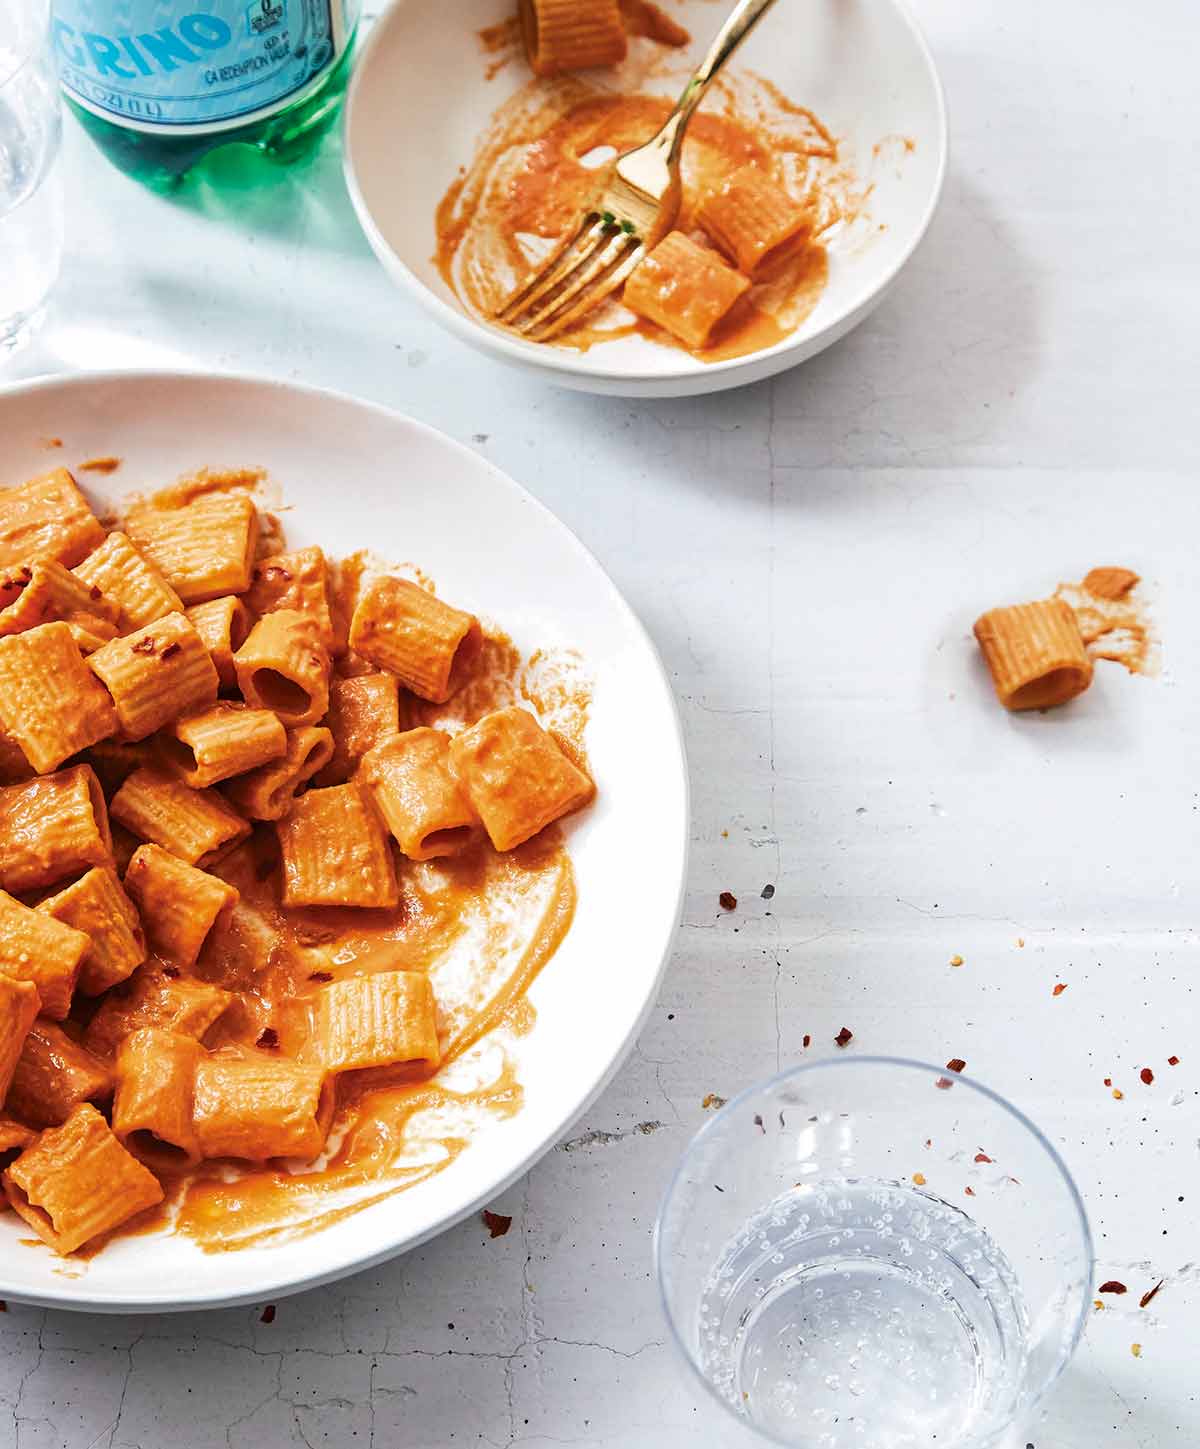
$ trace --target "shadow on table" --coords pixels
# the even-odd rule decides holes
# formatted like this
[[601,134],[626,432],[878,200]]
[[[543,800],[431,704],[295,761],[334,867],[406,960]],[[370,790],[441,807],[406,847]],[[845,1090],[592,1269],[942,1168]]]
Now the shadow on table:
[[270,238],[299,241],[328,252],[369,255],[371,251],[354,213],[342,170],[343,147],[340,131],[329,134],[312,157],[284,167],[246,145],[228,146],[213,153],[167,200],[208,220]]
[[[744,431],[748,438],[769,438],[754,461],[758,469],[887,467],[892,468],[1014,462],[1012,417],[1039,363],[1041,324],[1036,267],[1018,249],[1010,226],[969,179],[951,176],[940,210],[927,237],[879,309],[842,341],[795,369],[744,388],[692,398],[644,400],[578,398],[573,405],[581,426],[595,426],[597,408],[617,419],[634,412],[641,420],[622,435],[615,426],[606,430],[606,446],[620,448],[623,435],[632,465],[651,447],[657,473],[698,481],[685,452],[653,447],[658,433]],[[723,480],[702,479],[738,485],[733,475]]]
[[[1135,1444],[1146,1447],[1183,1443],[1177,1400],[1161,1403],[1152,1396],[1115,1383],[1097,1368],[1094,1354],[1086,1340],[1050,1394],[1038,1421],[1014,1438],[1011,1449],[1023,1449],[1031,1442],[1039,1449],[1088,1449],[1100,1445]],[[999,1449],[1010,1449],[1007,1440]]]

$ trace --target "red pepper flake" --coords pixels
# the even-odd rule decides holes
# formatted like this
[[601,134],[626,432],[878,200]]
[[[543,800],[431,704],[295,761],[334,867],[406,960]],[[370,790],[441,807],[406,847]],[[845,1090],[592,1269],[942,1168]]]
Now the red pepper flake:
[[512,1223],[512,1215],[501,1215],[486,1209],[482,1211],[482,1220],[492,1239],[501,1237],[508,1233]]
[[1111,1077],[1107,1077],[1103,1079],[1103,1084],[1107,1087],[1112,1087],[1112,1081]]
[[1061,995],[1067,988],[1067,983],[1063,982],[1057,982],[1053,988],[1052,995],[1056,997]]
[[1177,1056],[1173,1055],[1167,1058],[1168,1065],[1173,1066],[1178,1065],[1180,1060]]
[[1149,1085],[1153,1084],[1154,1078],[1153,1071],[1148,1067],[1143,1067],[1139,1073],[1140,1079],[1144,1084]]
[[992,1164],[994,1160],[981,1150],[974,1157],[975,1164]]
[[102,596],[102,591],[98,586],[92,585],[89,589],[89,596],[94,600],[99,600]]
[[270,1324],[274,1322],[276,1314],[276,1305],[270,1304],[265,1306],[260,1316],[260,1321],[265,1324]]
[[976,1195],[973,1188],[968,1185],[964,1189],[965,1195],[972,1196],[972,1197]]
[[953,1085],[952,1079],[945,1077],[939,1077],[934,1084],[937,1089],[944,1090],[949,1090]]
[[952,1058],[946,1065],[947,1070],[959,1073],[965,1070],[966,1064],[965,1060],[958,1058]]
[[853,1032],[844,1025],[833,1039],[838,1047],[843,1048],[853,1039]]
[[1123,1295],[1128,1291],[1126,1285],[1118,1280],[1108,1280],[1099,1287],[1098,1292],[1103,1294],[1106,1293],[1117,1295]]
[[811,1044],[811,1035],[806,1033],[802,1039],[802,1045],[806,1050]]
[[279,1038],[277,1030],[271,1026],[267,1026],[262,1031],[256,1041],[256,1046],[267,1049],[277,1049],[279,1045]]
[[328,982],[333,980],[333,973],[326,971],[316,971],[309,974],[308,980],[316,982]]
[[163,967],[162,973],[165,978],[172,979],[178,979],[181,974],[180,969],[174,966],[168,965]]
[[160,657],[164,661],[181,652],[181,644],[177,641],[173,641],[164,648]]
[[737,898],[732,892],[725,890],[720,892],[718,899],[721,908],[727,911],[733,911],[737,906]]
[[932,1138],[927,1138],[924,1143],[924,1146],[927,1150],[932,1148]]
[[1163,1286],[1165,1279],[1161,1279],[1139,1299],[1139,1308],[1146,1308],[1158,1293]]
[[153,654],[155,649],[155,640],[152,636],[148,636],[135,642],[130,645],[131,651],[135,653],[146,654]]

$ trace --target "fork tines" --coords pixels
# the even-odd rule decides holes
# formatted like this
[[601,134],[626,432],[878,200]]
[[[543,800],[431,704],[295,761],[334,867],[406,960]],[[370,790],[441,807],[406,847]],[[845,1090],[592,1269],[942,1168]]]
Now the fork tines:
[[534,341],[546,340],[599,303],[626,280],[645,252],[639,237],[619,229],[597,212],[587,213],[574,237],[569,239],[558,255],[510,299],[496,320]]

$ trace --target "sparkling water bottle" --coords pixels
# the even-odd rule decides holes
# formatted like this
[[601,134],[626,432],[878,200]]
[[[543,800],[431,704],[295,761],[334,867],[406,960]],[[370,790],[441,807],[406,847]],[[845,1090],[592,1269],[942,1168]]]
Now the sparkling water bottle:
[[243,142],[286,164],[306,154],[334,118],[345,89],[360,0],[53,0],[55,47],[64,94],[78,118],[107,156],[125,171],[159,190],[170,188],[215,149]]

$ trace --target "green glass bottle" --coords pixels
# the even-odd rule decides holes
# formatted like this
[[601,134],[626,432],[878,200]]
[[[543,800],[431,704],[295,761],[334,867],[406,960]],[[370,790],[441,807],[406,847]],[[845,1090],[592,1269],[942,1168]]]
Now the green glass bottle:
[[55,41],[62,85],[69,105],[101,150],[121,169],[156,189],[170,190],[217,149],[239,144],[254,147],[273,161],[287,164],[306,155],[333,121],[346,88],[360,0],[53,0]]

